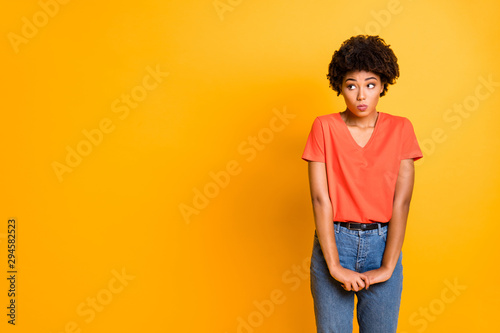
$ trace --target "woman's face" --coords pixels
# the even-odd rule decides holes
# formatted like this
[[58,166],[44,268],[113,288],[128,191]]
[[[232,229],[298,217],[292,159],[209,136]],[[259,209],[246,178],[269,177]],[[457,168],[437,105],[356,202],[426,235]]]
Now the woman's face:
[[353,71],[346,74],[342,84],[342,92],[347,108],[355,115],[359,117],[363,117],[371,114],[376,111],[376,107],[384,87],[378,75],[374,73],[365,71]]

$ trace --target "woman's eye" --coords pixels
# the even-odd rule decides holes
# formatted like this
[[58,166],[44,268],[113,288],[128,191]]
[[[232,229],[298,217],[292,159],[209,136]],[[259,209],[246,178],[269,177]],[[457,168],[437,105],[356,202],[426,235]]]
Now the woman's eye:
[[375,84],[373,83],[369,83],[368,86],[370,88],[374,88],[375,86]]
[[353,85],[349,85],[346,87],[350,90],[354,89],[356,87]]

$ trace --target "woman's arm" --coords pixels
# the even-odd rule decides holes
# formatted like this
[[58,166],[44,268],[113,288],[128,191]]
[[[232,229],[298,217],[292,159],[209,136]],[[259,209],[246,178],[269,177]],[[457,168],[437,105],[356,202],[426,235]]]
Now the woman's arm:
[[381,267],[372,271],[364,272],[368,277],[371,284],[387,281],[391,277],[400,255],[404,239],[407,221],[414,183],[414,159],[405,159],[401,161],[395,191],[393,203],[393,210],[392,217],[388,225],[388,231],[386,245]]
[[342,283],[344,289],[358,291],[368,286],[368,278],[364,275],[342,267],[339,262],[339,258],[335,240],[335,234],[332,213],[332,207],[328,191],[328,185],[326,173],[325,163],[319,162],[308,162],[310,188],[316,231],[322,251],[331,275],[338,281]]

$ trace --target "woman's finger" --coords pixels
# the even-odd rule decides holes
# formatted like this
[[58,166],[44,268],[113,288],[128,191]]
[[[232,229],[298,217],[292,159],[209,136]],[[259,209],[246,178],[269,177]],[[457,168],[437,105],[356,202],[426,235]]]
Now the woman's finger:
[[363,280],[365,284],[365,288],[368,290],[370,285],[370,281],[368,277],[364,275],[361,275],[361,277]]

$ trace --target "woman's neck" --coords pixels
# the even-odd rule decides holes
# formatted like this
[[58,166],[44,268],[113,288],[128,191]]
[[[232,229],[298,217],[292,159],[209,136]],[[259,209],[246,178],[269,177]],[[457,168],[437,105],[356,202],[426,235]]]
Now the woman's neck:
[[366,128],[375,127],[376,122],[378,119],[378,112],[376,111],[371,114],[366,115],[362,117],[359,117],[355,115],[350,111],[347,108],[346,110],[340,113],[342,119],[343,119],[347,126],[354,126],[362,128]]

